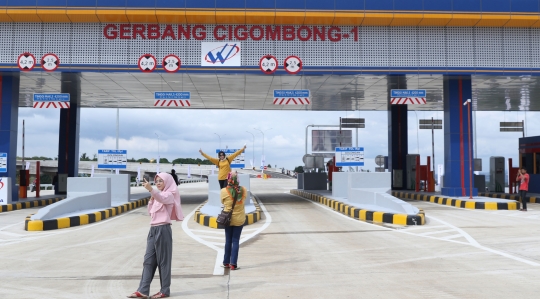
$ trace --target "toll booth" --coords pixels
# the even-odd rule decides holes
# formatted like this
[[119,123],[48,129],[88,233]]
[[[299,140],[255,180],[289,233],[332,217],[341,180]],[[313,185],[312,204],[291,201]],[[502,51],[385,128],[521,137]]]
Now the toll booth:
[[490,173],[489,192],[504,192],[505,188],[505,158],[498,156],[491,156],[490,159]]
[[[540,136],[534,136],[532,137],[527,137],[519,138],[519,167],[526,169],[530,177],[528,193],[540,193]],[[511,181],[516,178],[510,177]]]

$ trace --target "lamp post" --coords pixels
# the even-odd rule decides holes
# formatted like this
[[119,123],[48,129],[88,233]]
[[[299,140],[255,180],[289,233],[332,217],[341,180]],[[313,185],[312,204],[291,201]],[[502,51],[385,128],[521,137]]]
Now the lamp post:
[[[219,134],[215,133],[214,134],[218,136],[219,140],[219,148],[221,151],[221,136]],[[226,135],[225,133],[224,136]]]
[[[245,131],[248,133],[252,135],[253,137],[253,141],[252,146],[253,144],[252,150],[253,148],[253,156],[252,160],[253,164],[255,163],[254,156],[254,134],[248,131]],[[253,168],[253,165],[252,166]]]
[[160,139],[159,135],[156,133],[154,134],[157,136],[158,140],[158,151],[157,166],[157,173],[159,173],[159,169],[160,155],[160,149],[159,145]]
[[[264,131],[261,130],[259,129],[254,128],[254,129],[259,131],[263,135],[262,148],[262,154],[263,162],[264,162],[266,162],[265,161],[264,148],[264,139],[265,139],[264,135]],[[271,128],[266,130],[265,131],[267,131],[273,129]],[[264,169],[264,163],[263,164],[262,166],[263,166],[262,172]]]
[[468,109],[468,114],[467,112],[468,118],[468,130],[469,150],[469,163],[470,187],[469,198],[472,199],[472,192],[473,186],[472,182],[473,178],[472,165],[472,156],[471,135],[471,99],[467,99],[463,104],[463,105],[467,105]]

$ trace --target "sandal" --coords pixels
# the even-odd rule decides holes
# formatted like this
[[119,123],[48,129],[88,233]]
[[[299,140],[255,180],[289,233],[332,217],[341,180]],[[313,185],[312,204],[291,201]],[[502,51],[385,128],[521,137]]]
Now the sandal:
[[148,296],[143,294],[138,291],[137,291],[132,294],[126,297],[129,298],[148,298]]
[[160,292],[159,292],[155,294],[150,297],[150,298],[154,299],[155,298],[165,298],[170,296],[164,294]]

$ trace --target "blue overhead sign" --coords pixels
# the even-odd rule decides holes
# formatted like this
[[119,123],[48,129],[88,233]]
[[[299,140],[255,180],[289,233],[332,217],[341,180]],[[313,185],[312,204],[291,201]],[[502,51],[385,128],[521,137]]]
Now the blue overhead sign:
[[391,97],[394,98],[425,98],[426,96],[426,90],[414,90],[396,89],[392,89],[391,92]]
[[303,98],[310,97],[310,91],[308,90],[274,90],[274,98]]
[[155,100],[189,100],[190,98],[190,92],[188,91],[181,91],[179,92],[155,92],[154,94],[155,96]]
[[69,102],[70,100],[70,94],[66,93],[55,94],[35,93],[34,92],[33,99],[34,101],[41,102]]

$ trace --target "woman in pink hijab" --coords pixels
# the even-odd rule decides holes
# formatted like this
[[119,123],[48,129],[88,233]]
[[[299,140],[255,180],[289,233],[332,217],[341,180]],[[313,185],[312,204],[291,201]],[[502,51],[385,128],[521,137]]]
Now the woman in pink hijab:
[[172,250],[172,235],[171,224],[172,220],[181,221],[184,217],[181,209],[179,192],[172,176],[167,173],[159,173],[154,180],[158,190],[153,189],[151,185],[145,179],[143,185],[152,195],[147,207],[151,217],[151,227],[147,239],[147,246],[143,264],[143,271],[142,276],[138,290],[127,298],[147,298],[150,290],[150,285],[155,273],[157,267],[159,271],[161,287],[160,291],[149,298],[164,298],[170,296],[171,274]]

